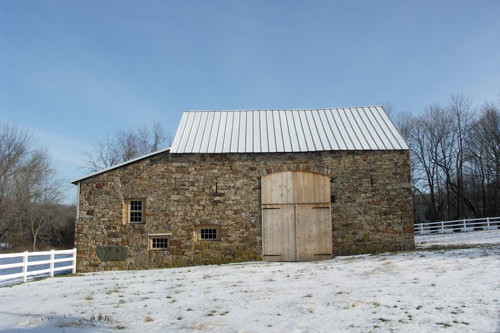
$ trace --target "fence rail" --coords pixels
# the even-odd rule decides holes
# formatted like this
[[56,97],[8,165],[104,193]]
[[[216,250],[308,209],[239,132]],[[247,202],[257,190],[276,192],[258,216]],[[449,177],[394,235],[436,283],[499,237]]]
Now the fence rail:
[[474,231],[483,230],[489,230],[500,229],[500,217],[489,217],[485,218],[466,219],[447,221],[434,222],[414,223],[414,234],[424,234],[437,233],[441,234],[445,233],[462,232]]
[[55,250],[39,252],[27,252],[7,254],[0,254],[0,281],[3,284],[10,284],[4,282],[15,282],[22,277],[22,282],[26,282],[30,276],[35,276],[48,275],[52,278],[56,272],[71,270],[72,274],[76,273],[76,248],[69,250]]

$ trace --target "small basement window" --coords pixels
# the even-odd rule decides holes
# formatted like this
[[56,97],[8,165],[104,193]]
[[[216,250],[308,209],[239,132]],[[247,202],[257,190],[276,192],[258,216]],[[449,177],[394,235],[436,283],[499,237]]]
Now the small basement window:
[[200,230],[200,238],[203,240],[216,240],[217,238],[217,229],[215,228],[204,228]]
[[168,238],[164,237],[155,237],[151,239],[151,249],[168,249]]
[[145,223],[144,215],[145,207],[145,201],[143,200],[131,199],[133,200],[127,200],[126,203],[126,221],[129,223]]
[[220,227],[211,225],[209,226],[197,226],[196,229],[196,239],[200,241],[219,241],[220,239]]
[[150,234],[149,237],[149,250],[167,250],[169,249],[170,241],[170,235],[172,234]]

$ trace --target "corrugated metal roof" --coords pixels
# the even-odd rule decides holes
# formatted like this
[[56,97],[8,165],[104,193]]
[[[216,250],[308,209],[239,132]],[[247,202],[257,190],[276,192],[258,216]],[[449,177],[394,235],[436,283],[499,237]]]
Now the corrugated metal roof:
[[223,111],[190,111],[184,112],[171,149],[171,153],[253,153],[298,152],[348,150],[408,150],[407,145],[381,106],[304,110],[245,110]]

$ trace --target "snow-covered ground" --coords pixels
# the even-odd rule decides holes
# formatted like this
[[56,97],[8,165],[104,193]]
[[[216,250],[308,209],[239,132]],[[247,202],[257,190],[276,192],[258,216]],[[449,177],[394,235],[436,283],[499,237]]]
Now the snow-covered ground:
[[424,250],[412,252],[340,257],[327,261],[300,263],[268,263],[262,262],[143,271],[127,271],[84,274],[79,276],[55,278],[0,288],[0,332],[104,332],[120,330],[130,332],[423,332],[500,332],[499,305],[500,301],[500,236],[497,233],[496,245],[457,249]]
[[493,230],[489,231],[480,231],[460,233],[439,234],[423,235],[415,235],[415,243],[418,248],[423,248],[445,246],[454,247],[458,246],[473,245],[500,244],[500,230]]

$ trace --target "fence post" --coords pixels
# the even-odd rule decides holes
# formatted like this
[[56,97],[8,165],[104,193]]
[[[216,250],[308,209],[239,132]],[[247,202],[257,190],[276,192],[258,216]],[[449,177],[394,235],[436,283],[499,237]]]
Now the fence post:
[[490,230],[490,226],[489,217],[486,218],[487,226],[487,230]]
[[444,221],[441,221],[441,233],[444,233]]
[[76,272],[76,258],[77,250],[75,247],[73,250],[73,259],[72,274],[75,274]]
[[54,277],[54,262],[55,256],[54,249],[51,249],[50,252],[50,277]]
[[420,223],[420,234],[424,234],[424,230],[423,223]]
[[23,282],[27,282],[27,278],[28,256],[28,251],[24,251],[23,254]]
[[464,228],[464,232],[468,231],[467,230],[466,221],[464,218],[463,222]]

